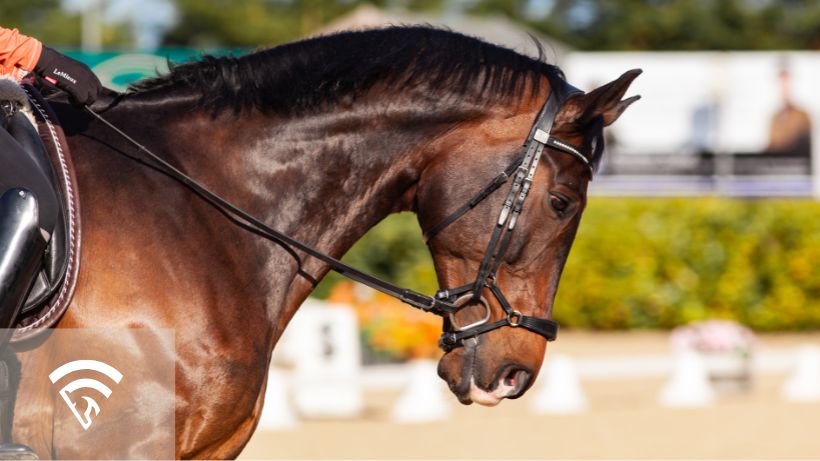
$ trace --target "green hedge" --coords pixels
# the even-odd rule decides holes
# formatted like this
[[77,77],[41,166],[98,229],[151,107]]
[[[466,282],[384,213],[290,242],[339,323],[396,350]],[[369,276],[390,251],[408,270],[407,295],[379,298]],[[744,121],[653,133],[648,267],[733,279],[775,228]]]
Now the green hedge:
[[[413,288],[424,293],[434,293],[438,285],[429,252],[422,239],[422,234],[415,215],[411,213],[401,213],[390,216],[368,232],[344,257],[342,261],[405,287]],[[327,297],[333,285],[341,280],[347,280],[332,271],[320,284],[312,295],[321,298]]]
[[[602,329],[669,328],[695,320],[714,317],[735,319],[758,330],[795,330],[820,328],[820,203],[806,200],[769,200],[747,201],[721,198],[649,199],[593,198],[586,211],[562,279],[555,307],[555,318],[564,326]],[[372,231],[346,256],[346,260],[400,283],[431,293],[436,289],[435,275],[413,215],[404,214],[391,217]],[[320,288],[320,296],[337,278],[332,276]]]

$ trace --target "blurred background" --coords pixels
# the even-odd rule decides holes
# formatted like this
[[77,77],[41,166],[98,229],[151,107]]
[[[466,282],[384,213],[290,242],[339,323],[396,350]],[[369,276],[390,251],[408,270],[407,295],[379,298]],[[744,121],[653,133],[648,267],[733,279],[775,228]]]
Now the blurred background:
[[[440,25],[534,55],[536,39],[573,84],[587,91],[634,67],[645,70],[629,91],[644,96],[607,133],[608,145],[602,172],[591,185],[591,196],[556,299],[555,318],[562,326],[559,342],[551,344],[541,377],[527,396],[492,409],[460,406],[435,375],[439,321],[331,274],[293,320],[274,357],[262,423],[242,456],[249,458],[765,458],[820,459],[820,210],[820,90],[820,0],[385,0],[2,0],[0,25],[16,28],[91,65],[106,85],[122,91],[129,82],[167,70],[168,61],[186,61],[205,53],[236,55],[285,42],[346,29],[418,23]],[[370,232],[344,259],[356,266],[403,285],[432,294],[437,287],[434,269],[413,215],[394,215]]]

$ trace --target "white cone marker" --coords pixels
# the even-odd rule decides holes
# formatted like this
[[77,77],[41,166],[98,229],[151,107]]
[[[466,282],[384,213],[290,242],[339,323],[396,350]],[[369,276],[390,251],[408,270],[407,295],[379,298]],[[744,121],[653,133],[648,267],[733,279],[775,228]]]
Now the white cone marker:
[[419,423],[446,420],[450,415],[451,411],[449,402],[445,397],[445,390],[443,382],[437,375],[437,363],[432,360],[417,360],[409,364],[410,375],[407,387],[399,398],[392,411],[391,418],[394,422],[405,423]]
[[784,399],[788,401],[797,401],[801,402],[814,401],[820,401],[820,347],[813,345],[805,345],[799,350],[797,362],[793,373],[784,384],[781,390],[781,394]]
[[557,354],[549,357],[545,362],[543,370],[539,376],[543,383],[538,390],[531,404],[531,410],[537,414],[570,414],[584,412],[588,406],[587,399],[580,384],[580,380],[575,363],[569,356]]
[[674,365],[670,378],[659,395],[659,401],[662,405],[670,407],[694,407],[707,406],[715,400],[715,392],[711,384],[703,358],[697,352],[690,349],[685,349],[675,354]]

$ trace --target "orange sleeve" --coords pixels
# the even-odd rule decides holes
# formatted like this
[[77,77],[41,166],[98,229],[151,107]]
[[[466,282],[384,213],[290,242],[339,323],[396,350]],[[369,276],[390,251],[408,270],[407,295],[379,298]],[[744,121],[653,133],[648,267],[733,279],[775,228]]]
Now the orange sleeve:
[[20,34],[17,29],[7,29],[0,27],[0,75],[7,75],[17,79],[34,68],[40,57],[42,46],[41,42],[33,38]]

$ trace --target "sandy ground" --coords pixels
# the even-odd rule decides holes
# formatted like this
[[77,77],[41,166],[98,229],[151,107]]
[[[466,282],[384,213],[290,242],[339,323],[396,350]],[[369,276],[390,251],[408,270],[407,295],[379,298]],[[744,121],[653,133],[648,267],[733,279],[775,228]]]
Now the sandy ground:
[[[588,380],[582,383],[591,408],[583,414],[559,416],[538,416],[529,411],[532,393],[516,401],[506,401],[497,407],[462,406],[452,397],[453,418],[445,422],[401,425],[390,422],[389,414],[399,392],[367,392],[366,410],[361,418],[353,420],[321,420],[303,421],[298,428],[279,432],[257,432],[241,455],[243,459],[563,459],[820,459],[820,403],[784,403],[778,395],[786,374],[757,375],[753,388],[747,392],[722,395],[718,403],[707,408],[687,409],[669,409],[657,405],[657,395],[664,383],[663,378]],[[550,350],[578,357],[624,356],[667,352],[667,335],[652,333],[566,333]],[[762,337],[762,345],[772,350],[790,348],[806,343],[820,344],[820,333],[799,335],[777,335]]]

